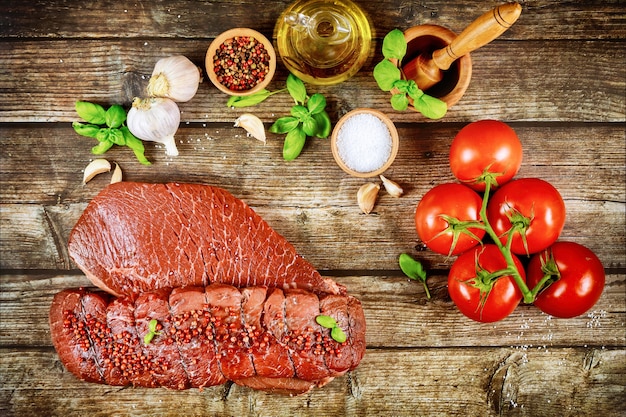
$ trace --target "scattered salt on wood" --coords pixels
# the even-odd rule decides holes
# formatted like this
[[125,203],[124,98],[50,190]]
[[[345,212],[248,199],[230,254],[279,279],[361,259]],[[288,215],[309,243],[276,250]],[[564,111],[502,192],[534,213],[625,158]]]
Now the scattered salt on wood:
[[365,173],[374,171],[382,167],[390,157],[392,152],[392,138],[388,128],[382,120],[375,116],[370,114],[358,114],[348,118],[343,125],[338,133],[336,142],[338,154],[345,164],[352,170]]

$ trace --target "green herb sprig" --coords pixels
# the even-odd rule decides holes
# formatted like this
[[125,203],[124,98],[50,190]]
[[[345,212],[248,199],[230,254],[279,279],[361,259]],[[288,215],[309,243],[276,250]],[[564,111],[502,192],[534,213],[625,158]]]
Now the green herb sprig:
[[331,329],[331,337],[339,343],[344,343],[347,339],[347,337],[334,318],[326,315],[318,315],[315,320],[321,326],[325,328]]
[[411,279],[422,282],[426,293],[427,298],[430,299],[431,295],[428,287],[426,282],[427,276],[426,272],[421,263],[413,258],[409,254],[404,253],[399,256],[399,265],[404,274]]
[[401,70],[389,60],[396,59],[401,63],[407,51],[407,43],[405,38],[403,32],[398,29],[394,29],[386,35],[383,41],[382,52],[385,59],[376,65],[373,71],[373,75],[380,89],[384,91],[390,91],[394,89],[399,91],[391,96],[391,104],[394,109],[399,111],[403,111],[407,109],[409,104],[409,96],[413,101],[413,106],[426,117],[432,119],[441,119],[447,112],[447,105],[444,101],[426,94],[419,88],[414,80],[403,80]]
[[288,161],[295,159],[300,155],[308,137],[327,138],[331,132],[331,120],[325,109],[327,104],[326,99],[322,94],[318,93],[308,96],[304,82],[294,75],[289,73],[286,82],[286,88],[272,92],[264,90],[248,96],[232,96],[227,103],[228,107],[242,107],[253,106],[262,102],[274,94],[287,90],[295,103],[290,112],[290,116],[281,117],[274,122],[269,131],[276,134],[286,134],[283,147],[283,158]]
[[88,123],[73,122],[72,126],[78,135],[94,138],[98,140],[99,144],[93,147],[91,152],[96,155],[100,155],[106,152],[114,145],[129,147],[134,153],[139,162],[145,165],[150,165],[150,161],[145,157],[144,153],[145,149],[142,141],[134,136],[125,124],[127,113],[121,105],[112,105],[106,111],[102,105],[94,103],[82,101],[75,102],[75,109],[79,116]]
[[149,331],[144,337],[144,344],[147,346],[152,340],[156,335],[160,335],[161,333],[156,330],[157,324],[158,326],[158,322],[156,319],[152,319],[149,323]]

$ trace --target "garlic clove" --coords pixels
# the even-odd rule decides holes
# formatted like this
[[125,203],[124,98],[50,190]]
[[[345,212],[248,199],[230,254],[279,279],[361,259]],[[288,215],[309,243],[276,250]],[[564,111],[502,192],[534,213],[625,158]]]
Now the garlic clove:
[[111,169],[111,165],[109,161],[105,159],[99,158],[95,159],[88,164],[84,171],[83,180],[83,184],[85,184],[91,180],[95,176],[102,173],[109,172]]
[[245,113],[235,120],[234,126],[244,128],[250,135],[266,144],[266,134],[264,126],[260,118],[254,115],[247,113]]
[[169,98],[176,102],[185,102],[191,100],[195,95],[198,89],[201,78],[201,69],[183,55],[177,55],[160,59],[155,66],[147,88],[149,96],[154,97],[158,97]]
[[115,163],[115,168],[112,175],[110,182],[112,184],[123,181],[122,180],[123,173],[119,164]]
[[373,209],[377,199],[380,188],[380,184],[370,183],[364,183],[359,189],[357,193],[357,199],[359,206],[363,213],[370,214]]
[[393,181],[388,179],[382,175],[380,175],[380,178],[386,191],[392,196],[398,198],[403,195],[404,191],[403,190],[399,185],[399,184]]

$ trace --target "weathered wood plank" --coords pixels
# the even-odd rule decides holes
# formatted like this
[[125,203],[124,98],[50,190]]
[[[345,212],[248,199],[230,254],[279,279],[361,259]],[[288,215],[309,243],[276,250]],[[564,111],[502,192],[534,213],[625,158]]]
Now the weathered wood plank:
[[[301,254],[320,269],[337,270],[390,269],[397,267],[397,256],[401,253],[419,251],[419,256],[433,269],[449,268],[452,260],[425,250],[414,229],[412,219],[414,207],[379,206],[375,214],[365,216],[359,213],[357,206],[346,209],[333,209],[258,207],[256,211],[293,244]],[[9,269],[48,269],[57,267],[67,269],[72,266],[67,255],[65,245],[69,231],[78,217],[80,207],[72,206],[69,210],[54,208],[42,210],[38,207],[11,206],[13,215],[3,217],[2,254],[1,267]],[[569,213],[567,223],[559,239],[575,241],[589,247],[597,253],[606,268],[623,268],[625,264],[623,230],[620,226],[624,216],[624,206],[620,204],[586,202],[574,205],[568,202]],[[29,217],[35,212],[42,217]],[[63,217],[69,213],[74,217],[69,218]]]
[[[413,225],[414,209],[422,195],[434,185],[453,180],[447,164],[448,145],[462,125],[400,126],[401,152],[387,175],[401,184],[407,193],[398,200],[382,192],[372,216],[361,215],[356,202],[356,191],[364,180],[348,177],[335,165],[326,140],[312,140],[298,160],[287,163],[281,158],[282,138],[272,134],[267,145],[245,136],[243,130],[226,125],[216,128],[183,127],[179,134],[181,156],[173,159],[165,157],[162,150],[148,143],[148,155],[155,163],[150,167],[141,166],[127,148],[114,149],[104,156],[121,164],[126,180],[157,182],[201,182],[224,187],[249,204],[319,269],[395,269],[397,254],[423,248]],[[3,227],[0,264],[9,269],[35,269],[72,268],[65,249],[69,232],[87,203],[110,179],[104,175],[83,186],[81,169],[94,157],[89,153],[94,140],[77,136],[69,126],[47,129],[36,126],[13,126],[3,129],[2,170],[12,175],[4,177],[1,195],[0,219]],[[596,250],[607,268],[622,268],[625,263],[624,249],[626,240],[624,229],[626,192],[622,185],[626,181],[624,132],[621,126],[594,124],[587,126],[513,124],[525,147],[525,159],[518,177],[539,177],[551,182],[563,195],[568,213],[562,239],[575,240]],[[426,251],[420,254],[435,268],[448,268],[449,260]],[[586,137],[604,138],[604,142],[586,141]],[[68,154],[75,160],[83,163],[69,163]]]
[[[623,327],[626,319],[626,276],[622,274],[608,275],[604,292],[599,302],[587,313],[577,318],[565,320],[553,318],[542,313],[532,306],[522,305],[507,319],[493,324],[480,324],[465,318],[458,311],[448,296],[445,275],[433,275],[428,282],[433,297],[430,301],[426,299],[421,285],[404,278],[398,272],[374,275],[370,272],[361,275],[332,276],[338,281],[346,285],[350,293],[362,301],[367,321],[367,344],[369,348],[411,348],[481,346],[506,347],[514,346],[540,350],[566,346],[620,347],[626,343]],[[46,272],[39,275],[5,275],[1,277],[2,289],[0,293],[0,346],[47,346],[51,344],[48,323],[49,308],[54,294],[66,288],[93,285],[82,275],[62,275]]]
[[[249,27],[271,33],[280,14],[293,1],[251,1],[247,0],[197,1],[191,2],[178,0],[123,3],[112,1],[94,1],[78,5],[72,2],[37,2],[3,1],[4,12],[0,22],[0,31],[5,37],[20,38],[92,38],[115,37],[140,38],[146,37],[175,38],[200,38],[213,37],[225,30],[235,27]],[[522,1],[523,11],[517,23],[501,37],[509,39],[622,39],[626,36],[624,23],[626,16],[620,1],[555,2],[547,0]],[[375,35],[381,37],[395,27],[404,28],[421,24],[438,24],[459,33],[474,19],[498,4],[491,1],[451,1],[443,2],[431,0],[416,2],[398,2],[394,0],[382,0],[375,2],[357,1],[370,19]]]
[[[102,157],[121,164],[127,181],[178,182],[202,182],[222,186],[254,206],[298,206],[302,207],[353,206],[352,192],[365,181],[347,176],[334,162],[328,140],[309,139],[302,153],[296,160],[287,162],[282,159],[283,135],[268,134],[267,145],[246,136],[245,130],[226,124],[183,125],[176,134],[180,156],[173,158],[166,156],[162,145],[145,141],[147,157],[154,163],[149,166],[140,165],[129,148],[114,147]],[[524,157],[518,177],[539,177],[554,184],[566,200],[626,202],[626,191],[621,185],[626,179],[626,137],[623,124],[546,124],[510,123],[522,142]],[[2,186],[0,194],[3,203],[36,203],[50,205],[89,201],[110,180],[106,176],[98,177],[86,186],[81,185],[83,168],[95,157],[90,150],[98,141],[77,135],[68,123],[50,125],[34,124],[0,125]],[[400,149],[395,161],[386,174],[406,188],[408,198],[388,199],[398,205],[405,205],[415,197],[419,197],[435,184],[454,180],[449,167],[448,152],[454,137],[465,124],[398,124]],[[246,110],[231,112],[231,122]]]
[[[138,415],[167,416],[171,415],[258,416],[288,415],[293,416],[365,416],[370,415],[419,416],[526,416],[576,415],[581,416],[618,416],[623,412],[625,375],[623,349],[559,348],[541,350],[514,348],[485,348],[368,350],[361,366],[357,370],[335,380],[325,387],[299,397],[278,396],[229,385],[179,392],[161,389],[121,388],[80,382],[63,368],[54,352],[47,349],[18,350],[0,349],[0,371],[7,376],[0,384],[0,410],[4,416],[75,416]],[[104,401],[93,401],[105,397],[107,406],[103,407]]]
[[[606,41],[526,41],[520,42],[496,41],[473,54],[473,72],[471,84],[460,102],[451,108],[443,121],[448,122],[474,120],[478,111],[482,118],[535,121],[588,121],[625,122],[626,112],[624,101],[626,68],[622,65],[626,52],[622,43]],[[202,68],[209,40],[105,40],[12,41],[4,42],[0,54],[3,67],[0,73],[0,91],[4,98],[0,103],[0,122],[41,122],[77,120],[73,105],[76,100],[96,101],[107,105],[117,103],[129,106],[133,97],[142,95],[155,63],[160,57],[183,53]],[[395,121],[420,122],[426,120],[416,112],[394,112],[389,103],[390,95],[379,90],[371,74],[374,66],[381,58],[380,47],[373,46],[369,61],[355,77],[337,87],[310,87],[310,91],[325,93],[329,102],[329,110],[333,119],[356,107],[373,107],[389,113]],[[216,89],[207,79],[191,101],[180,105],[183,122],[231,122],[233,111],[225,106],[227,97]],[[254,110],[266,121],[288,112],[292,101],[286,95],[277,95]],[[276,76],[269,87],[272,91],[282,88],[288,71],[280,64]]]
[[[375,211],[368,216],[361,214],[355,202],[349,202],[347,207],[295,207],[269,206],[255,207],[255,211],[277,231],[291,242],[299,252],[319,269],[341,270],[386,269],[396,268],[398,254],[419,251],[419,256],[434,269],[448,268],[453,260],[426,250],[416,233],[413,219],[414,205],[397,205],[388,197],[382,197]],[[27,205],[0,205],[0,219],[3,230],[1,237],[0,264],[5,269],[68,269],[72,267],[65,247],[69,233],[84,207],[80,205],[46,207]],[[625,238],[623,232],[624,204],[588,201],[578,202],[567,201],[568,217],[560,239],[575,241],[589,247],[597,253],[606,268],[619,268],[625,266],[624,249]]]

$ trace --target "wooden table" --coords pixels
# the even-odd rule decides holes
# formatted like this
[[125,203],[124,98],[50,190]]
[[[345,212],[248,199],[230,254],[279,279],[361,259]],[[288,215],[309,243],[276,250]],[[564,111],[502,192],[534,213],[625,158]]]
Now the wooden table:
[[[270,37],[277,18],[290,1],[167,2],[139,1],[34,2],[2,1],[0,23],[1,258],[0,299],[0,414],[4,416],[201,415],[237,416],[434,415],[615,416],[624,413],[626,376],[625,156],[626,12],[622,0],[565,2],[542,0],[525,1],[519,21],[498,40],[473,53],[473,78],[464,98],[440,121],[426,121],[415,113],[392,111],[388,94],[378,90],[371,69],[381,58],[381,38],[392,29],[433,22],[459,32],[472,20],[498,3],[490,1],[438,1],[362,0],[358,2],[370,17],[376,40],[367,63],[355,77],[335,87],[307,87],[327,96],[332,122],[356,107],[371,107],[389,114],[400,132],[400,153],[386,175],[402,185],[407,193],[398,200],[382,192],[372,215],[361,214],[356,201],[357,188],[366,181],[348,176],[333,162],[329,140],[309,140],[301,156],[292,162],[282,161],[282,136],[270,134],[266,145],[247,136],[232,123],[243,111],[226,107],[226,97],[205,80],[194,99],[181,105],[182,121],[177,137],[180,156],[168,158],[161,147],[145,143],[151,166],[139,165],[129,148],[113,148],[104,157],[121,165],[127,181],[207,183],[223,187],[245,201],[325,275],[335,278],[363,303],[368,325],[366,355],[358,369],[311,393],[291,399],[230,385],[179,392],[157,389],[122,388],[80,382],[63,368],[49,338],[48,311],[53,295],[64,288],[91,285],[67,256],[67,236],[86,204],[110,181],[105,174],[82,186],[83,169],[94,157],[90,152],[95,140],[76,135],[71,127],[76,99],[129,106],[133,97],[141,94],[157,58],[182,53],[201,66],[212,38],[231,27],[253,27]],[[518,177],[542,177],[558,188],[564,198],[568,216],[561,240],[575,240],[596,252],[606,268],[607,284],[599,303],[587,314],[568,320],[553,318],[528,305],[520,306],[510,317],[494,324],[478,324],[460,315],[446,290],[447,271],[454,260],[425,250],[414,229],[413,213],[422,195],[436,184],[453,180],[446,157],[453,137],[468,122],[488,118],[506,121],[516,130],[524,146],[524,161]],[[396,258],[405,251],[427,264],[433,300],[427,300],[421,285],[402,276]],[[250,110],[268,125],[289,111],[290,101],[281,94]],[[280,62],[270,90],[282,88],[288,73]]]

